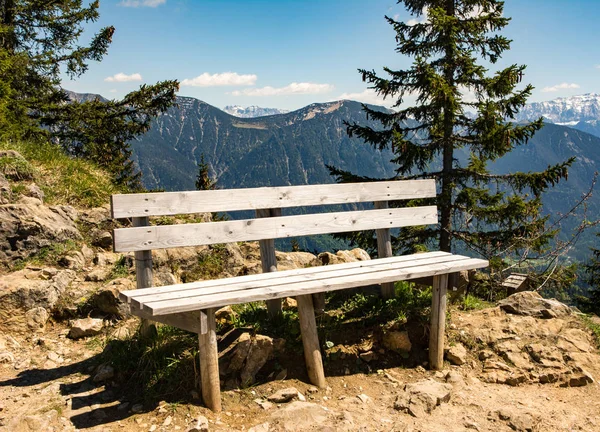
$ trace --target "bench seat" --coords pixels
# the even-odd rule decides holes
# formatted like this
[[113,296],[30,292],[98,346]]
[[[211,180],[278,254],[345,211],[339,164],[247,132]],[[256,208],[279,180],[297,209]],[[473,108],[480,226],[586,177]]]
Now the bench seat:
[[485,260],[442,252],[422,253],[363,261],[251,275],[221,279],[126,291],[120,292],[121,299],[129,304],[134,309],[152,317],[222,307],[228,305],[317,293],[430,276],[486,267],[489,263]]

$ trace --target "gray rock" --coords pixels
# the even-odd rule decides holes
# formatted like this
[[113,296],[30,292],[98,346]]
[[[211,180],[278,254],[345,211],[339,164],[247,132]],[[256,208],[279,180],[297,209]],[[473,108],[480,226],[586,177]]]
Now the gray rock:
[[531,316],[542,318],[555,318],[567,316],[571,314],[571,308],[568,306],[554,299],[545,299],[536,292],[530,291],[526,291],[514,294],[499,302],[498,304],[501,309],[508,313],[520,315]]
[[57,271],[53,277],[42,270],[32,270],[27,268],[0,277],[0,331],[5,332],[20,333],[33,331],[42,331],[48,318],[48,312],[53,310],[76,276],[72,270]]
[[111,233],[107,231],[96,230],[92,230],[91,234],[92,236],[92,245],[99,247],[106,250],[112,250],[113,241]]
[[111,366],[107,364],[101,364],[96,370],[96,372],[94,376],[93,381],[97,383],[106,381],[113,378],[114,376],[114,368]]
[[415,383],[406,385],[403,393],[399,394],[394,404],[395,409],[407,412],[415,417],[421,417],[432,412],[437,406],[450,400],[452,388],[451,384],[440,383],[433,380],[426,380]]
[[446,357],[451,364],[460,366],[466,363],[467,359],[467,350],[462,344],[458,343],[448,348],[446,352]]
[[273,408],[274,406],[274,404],[268,401],[261,399],[255,399],[254,402],[258,404],[263,410],[268,410]]
[[269,432],[270,428],[270,426],[268,422],[267,422],[260,424],[250,428],[249,430],[248,428],[248,432]]
[[8,259],[24,259],[38,252],[42,247],[51,245],[53,243],[81,239],[81,235],[75,223],[73,215],[67,213],[62,206],[46,206],[39,199],[30,197],[22,197],[15,203],[0,205],[0,249]]
[[96,282],[100,282],[104,281],[109,277],[110,273],[110,269],[106,268],[96,268],[88,273],[85,277],[86,282],[87,281]]
[[25,192],[25,195],[35,198],[39,199],[42,203],[44,201],[45,195],[43,191],[34,183],[27,185]]
[[275,403],[285,403],[290,401],[293,399],[298,397],[299,392],[294,386],[289,388],[282,389],[267,397],[268,401]]
[[92,303],[97,309],[106,314],[114,315],[120,317],[124,317],[129,315],[129,307],[119,299],[119,295],[121,291],[135,289],[134,283],[130,279],[124,278],[119,278],[109,282],[95,294],[91,300]]
[[77,339],[85,337],[93,336],[98,334],[102,331],[103,327],[103,320],[95,318],[86,318],[84,319],[78,319],[71,322],[71,327],[69,333],[69,337],[73,339]]
[[315,403],[295,401],[270,414],[274,423],[276,423],[279,428],[275,430],[291,431],[314,430],[323,430],[324,423],[328,420],[330,413],[323,407]]
[[209,423],[207,418],[203,416],[199,415],[196,419],[193,426],[188,429],[187,428],[187,432],[208,432],[209,430]]
[[256,375],[277,349],[278,341],[263,335],[258,335],[252,336],[247,333],[243,333],[238,338],[227,369],[228,373],[238,373],[243,387],[253,383]]

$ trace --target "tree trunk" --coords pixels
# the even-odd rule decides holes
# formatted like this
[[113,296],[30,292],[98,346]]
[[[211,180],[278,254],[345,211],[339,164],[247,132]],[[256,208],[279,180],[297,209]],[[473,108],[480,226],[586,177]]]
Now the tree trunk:
[[[451,228],[453,180],[452,176],[453,172],[453,152],[454,148],[453,137],[455,118],[455,111],[454,102],[447,97],[443,110],[444,116],[443,164],[441,178],[441,192],[438,198],[438,206],[440,209],[440,251],[451,252]],[[454,63],[454,55],[450,41],[453,35],[447,34],[448,39],[445,52],[444,76],[449,86],[454,90],[455,85],[454,80],[454,72],[456,67]],[[447,15],[451,16],[455,15],[455,0],[446,0],[446,11]]]

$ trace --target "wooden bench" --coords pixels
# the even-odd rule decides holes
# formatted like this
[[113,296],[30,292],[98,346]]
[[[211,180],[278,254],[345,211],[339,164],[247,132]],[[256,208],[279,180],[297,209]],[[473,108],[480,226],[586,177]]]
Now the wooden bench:
[[[435,197],[435,180],[416,180],[244,189],[112,195],[112,218],[132,218],[133,227],[114,230],[114,252],[135,252],[137,290],[121,292],[121,298],[130,305],[132,313],[144,319],[160,322],[198,333],[202,396],[206,405],[215,412],[221,409],[215,312],[217,308],[229,305],[265,300],[270,313],[275,314],[280,311],[281,298],[296,296],[305,360],[310,381],[321,388],[326,385],[313,307],[312,294],[381,283],[384,298],[394,297],[394,281],[433,276],[433,294],[430,339],[430,368],[442,368],[448,275],[458,271],[486,267],[488,261],[442,252],[432,252],[401,256],[392,256],[389,228],[436,224],[438,217],[436,206],[388,208],[387,201]],[[260,241],[263,274],[156,287],[152,287],[152,261],[151,250],[256,240]],[[273,239],[278,238],[368,230],[375,229],[377,234],[379,259],[277,272]],[[253,219],[155,226],[150,225],[149,217],[206,212],[229,212],[239,210],[255,210],[257,217]],[[362,203],[374,201],[374,209],[281,216],[281,208]]]

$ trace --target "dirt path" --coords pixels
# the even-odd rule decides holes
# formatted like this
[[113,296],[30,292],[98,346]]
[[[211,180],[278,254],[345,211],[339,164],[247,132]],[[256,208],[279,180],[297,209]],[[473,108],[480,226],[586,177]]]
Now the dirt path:
[[[546,384],[528,381],[515,386],[488,382],[490,374],[478,359],[480,352],[493,346],[478,339],[495,332],[506,335],[516,343],[543,343],[553,340],[547,329],[558,329],[559,339],[580,330],[573,320],[542,320],[491,313],[454,313],[449,337],[451,346],[456,338],[476,341],[467,354],[467,360],[463,366],[448,366],[447,371],[434,373],[421,368],[412,369],[390,368],[368,374],[354,374],[328,377],[329,389],[319,390],[297,379],[267,382],[247,389],[223,392],[223,413],[215,414],[194,403],[177,404],[158,401],[150,406],[143,406],[122,397],[126,392],[119,382],[94,380],[101,348],[86,341],[73,341],[66,338],[64,329],[56,328],[40,337],[17,339],[5,336],[1,342],[13,358],[0,358],[0,429],[13,432],[44,431],[186,431],[197,422],[199,416],[207,417],[210,431],[309,431],[508,431],[512,430],[553,431],[600,431],[600,388],[596,382],[580,387],[560,387],[560,383]],[[450,383],[450,400],[439,405],[431,413],[416,417],[393,407],[406,384],[428,380]],[[307,400],[273,405],[270,409],[263,409],[255,400],[264,400],[276,390],[294,386]],[[595,350],[574,341],[581,347],[571,356],[586,365],[584,369],[594,377],[600,376],[600,358]],[[540,376],[541,371],[531,369],[528,376]]]

